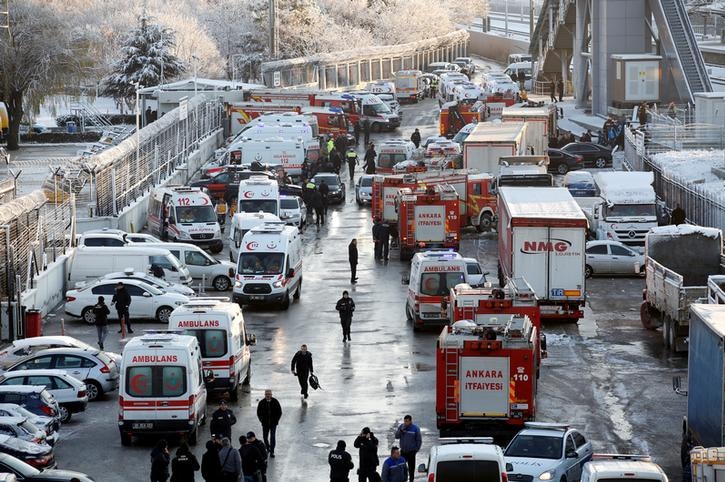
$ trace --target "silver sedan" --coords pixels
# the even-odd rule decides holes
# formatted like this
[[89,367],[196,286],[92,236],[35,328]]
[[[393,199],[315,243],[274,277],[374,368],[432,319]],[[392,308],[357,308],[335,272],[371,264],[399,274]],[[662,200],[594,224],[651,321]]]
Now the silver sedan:
[[607,240],[587,241],[586,248],[586,264],[585,269],[586,277],[588,278],[594,275],[634,275],[638,276],[644,273],[644,256],[631,248],[619,242]]

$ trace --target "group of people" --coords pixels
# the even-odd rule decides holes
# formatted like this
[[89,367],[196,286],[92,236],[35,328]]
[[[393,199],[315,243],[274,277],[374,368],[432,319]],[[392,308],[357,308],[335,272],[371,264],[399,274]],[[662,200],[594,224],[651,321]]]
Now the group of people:
[[[118,282],[111,302],[115,307],[121,327],[117,333],[122,333],[125,325],[126,333],[133,333],[130,322],[129,308],[131,303],[131,297],[122,281]],[[97,342],[100,349],[103,350],[105,341],[108,333],[108,317],[110,314],[110,308],[106,305],[104,296],[99,296],[96,303],[91,310],[94,316],[97,333]]]
[[623,147],[624,141],[624,134],[625,122],[623,118],[618,119],[616,116],[610,115],[603,124],[601,135],[599,137],[601,144],[606,145],[611,148],[618,146]]
[[384,260],[388,262],[391,237],[396,239],[397,235],[395,231],[388,223],[384,222],[379,218],[375,218],[372,230],[372,236],[374,244],[374,256],[376,261]]
[[321,179],[319,186],[310,181],[307,182],[303,181],[303,199],[306,206],[308,219],[314,213],[315,222],[317,227],[324,226],[329,204],[329,187],[324,179]]
[[557,98],[556,94],[558,89],[558,102],[562,102],[564,94],[564,84],[563,80],[559,77],[558,81],[550,81],[550,100],[555,103],[557,102]]

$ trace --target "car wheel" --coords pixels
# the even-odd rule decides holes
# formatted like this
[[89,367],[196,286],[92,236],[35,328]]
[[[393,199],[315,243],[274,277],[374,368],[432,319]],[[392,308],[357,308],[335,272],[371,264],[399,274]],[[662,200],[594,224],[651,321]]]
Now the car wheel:
[[131,446],[132,444],[132,435],[131,435],[127,433],[121,432],[121,442],[122,446]]
[[594,164],[596,168],[605,168],[607,164],[607,162],[605,158],[601,157],[595,160]]
[[159,307],[156,313],[156,317],[157,321],[164,324],[168,323],[169,317],[173,310],[171,307],[165,306]]
[[233,389],[229,391],[229,395],[230,401],[237,401],[238,399],[238,390],[239,386],[237,385]]
[[86,385],[86,389],[89,401],[95,401],[99,399],[103,393],[103,391],[99,383],[93,380],[85,380],[84,382]]
[[585,277],[587,278],[591,278],[593,274],[593,270],[591,266],[587,265],[585,267]]
[[251,360],[250,363],[248,365],[247,371],[244,379],[242,382],[243,385],[249,385],[251,380]]
[[230,288],[231,284],[230,279],[226,276],[217,276],[213,282],[213,286],[216,291],[226,291]]
[[564,162],[563,162],[559,164],[556,169],[558,174],[565,175],[569,170],[568,165]]
[[371,128],[372,132],[377,133],[381,132],[381,125],[378,123],[373,123]]
[[69,422],[71,420],[72,416],[71,412],[65,407],[61,405],[59,407],[60,422],[64,424]]
[[95,324],[95,315],[93,312],[93,308],[91,307],[87,307],[83,309],[81,313],[81,317],[85,323],[91,325]]
[[296,290],[293,296],[295,300],[296,299],[299,299],[301,295],[302,287],[302,279],[300,279]]
[[197,444],[198,440],[198,429],[195,427],[191,433],[189,434],[188,439],[189,445],[194,446]]
[[286,310],[288,309],[290,305],[290,301],[289,292],[286,292],[285,295],[284,299],[282,300],[281,307],[282,310]]
[[223,249],[223,244],[224,243],[220,242],[216,244],[215,244],[210,247],[210,251],[214,254],[216,254],[220,253]]

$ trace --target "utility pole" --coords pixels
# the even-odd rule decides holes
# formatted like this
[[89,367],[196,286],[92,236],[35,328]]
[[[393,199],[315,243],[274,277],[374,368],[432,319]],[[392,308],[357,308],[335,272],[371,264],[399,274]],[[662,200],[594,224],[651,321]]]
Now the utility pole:
[[269,0],[269,51],[271,59],[276,59],[279,54],[279,38],[278,40],[279,32],[277,18],[277,0]]

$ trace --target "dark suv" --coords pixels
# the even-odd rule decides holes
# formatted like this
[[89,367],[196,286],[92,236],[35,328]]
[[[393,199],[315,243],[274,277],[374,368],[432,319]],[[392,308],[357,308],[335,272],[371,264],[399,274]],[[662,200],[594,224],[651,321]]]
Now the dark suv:
[[52,417],[56,418],[59,417],[59,408],[58,403],[45,387],[41,386],[9,385],[4,386],[0,386],[0,403],[12,403],[18,405],[39,416]]

